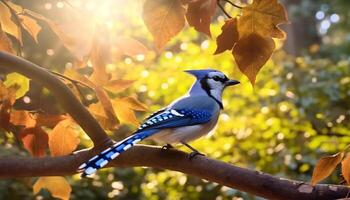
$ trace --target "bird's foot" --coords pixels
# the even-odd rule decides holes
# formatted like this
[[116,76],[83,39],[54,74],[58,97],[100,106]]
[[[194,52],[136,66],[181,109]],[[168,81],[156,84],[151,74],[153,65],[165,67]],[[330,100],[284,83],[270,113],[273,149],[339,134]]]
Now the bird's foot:
[[168,144],[165,145],[161,147],[163,148],[160,149],[164,150],[168,150],[174,148],[172,145]]
[[188,156],[188,160],[189,158],[190,160],[194,158],[195,157],[201,155],[199,156],[204,156],[206,155],[197,151],[195,151],[191,152]]

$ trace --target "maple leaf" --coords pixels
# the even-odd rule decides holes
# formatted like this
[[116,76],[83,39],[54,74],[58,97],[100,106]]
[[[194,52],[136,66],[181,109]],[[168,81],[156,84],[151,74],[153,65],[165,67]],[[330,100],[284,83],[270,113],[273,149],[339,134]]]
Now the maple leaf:
[[36,125],[36,120],[35,116],[27,111],[23,110],[18,110],[20,111],[12,111],[10,116],[10,120],[11,124],[15,125],[16,126],[22,126],[26,128],[34,128]]
[[118,124],[112,123],[112,121],[107,117],[103,108],[103,107],[100,102],[96,102],[98,103],[94,103],[90,104],[88,110],[91,112],[102,127],[107,130],[114,130],[118,128]]
[[222,31],[220,35],[218,36],[216,40],[217,44],[217,48],[214,54],[218,54],[223,52],[227,50],[232,50],[239,37],[238,33],[237,24],[237,18],[233,18],[233,19],[226,20],[224,25],[223,25],[221,29]]
[[41,30],[41,26],[39,25],[38,25],[37,21],[27,16],[23,15],[18,15],[19,19],[20,19],[24,29],[31,35],[34,40],[34,41],[38,43],[38,35]]
[[117,121],[117,116],[116,118],[115,112],[113,108],[112,104],[108,95],[103,89],[102,87],[98,86],[96,86],[95,89],[96,94],[101,103],[102,106],[104,110],[105,114],[110,121],[111,119],[111,123],[116,125],[120,122]]
[[288,22],[286,12],[283,6],[276,0],[254,0],[253,3],[247,6],[242,9],[242,15],[238,21],[238,29],[240,37],[241,38],[245,37],[252,33],[258,34],[264,37],[269,37],[284,38],[285,34],[282,30],[277,27],[280,24]]
[[232,53],[237,64],[242,73],[245,74],[253,85],[255,84],[256,76],[259,71],[272,55],[275,45],[272,37],[278,38],[280,39],[285,38],[285,33],[277,27],[280,24],[288,22],[285,9],[277,0],[254,0],[252,4],[242,8],[242,16],[236,19],[230,19],[226,21],[222,28],[222,32],[217,39],[217,48],[214,54],[217,54],[233,48]]
[[49,147],[50,151],[53,156],[58,156],[67,155],[74,151],[79,143],[80,143],[80,138],[79,140],[78,134],[74,129],[75,124],[69,119],[65,119],[67,120],[60,121],[50,133],[49,136]]
[[185,24],[185,9],[181,1],[177,0],[146,0],[143,6],[143,11],[142,15],[145,24],[153,36],[157,50],[161,50],[170,39],[175,36],[181,31]]
[[317,163],[313,171],[311,183],[313,185],[317,184],[317,183],[330,175],[334,170],[337,165],[341,162],[343,157],[344,157],[344,152],[340,152],[331,156],[322,157]]
[[4,51],[14,54],[15,52],[13,48],[12,42],[5,32],[1,29],[1,23],[0,25],[0,51]]
[[348,185],[350,184],[350,154],[348,154],[345,159],[341,162],[342,168],[342,174]]
[[45,156],[45,150],[47,149],[48,145],[48,135],[41,127],[37,126],[33,128],[26,128],[22,130],[19,134],[19,137],[23,143],[24,146],[30,153],[32,155],[35,157],[40,157]]
[[[17,16],[13,16],[16,17],[17,17],[19,21],[23,27],[29,34],[34,40],[36,42],[38,42],[38,33],[40,32],[41,28],[40,24],[39,26],[36,20],[29,16],[26,16],[25,13],[29,13],[32,14],[36,13],[35,12],[24,9],[20,6],[9,1],[8,3],[7,1],[8,6],[15,11]],[[34,15],[38,16],[40,14],[36,14]]]
[[257,74],[262,67],[267,61],[271,56],[275,47],[274,40],[268,37],[263,37],[257,34],[252,34],[240,39],[233,48],[232,52],[240,70],[249,78],[250,82],[254,85]]
[[123,91],[131,86],[135,81],[133,80],[124,80],[120,79],[118,80],[112,80],[110,81],[105,85],[103,87],[110,92],[114,93],[118,93]]
[[72,190],[70,185],[67,180],[63,177],[56,176],[53,176],[49,177],[41,177],[37,180],[33,186],[33,193],[36,194],[42,189],[46,189],[50,192],[53,197],[58,198],[64,200],[69,200],[70,198],[70,194]]
[[0,82],[0,127],[1,127],[6,130],[9,131],[10,121],[10,115],[12,106],[14,103],[16,99],[15,96],[17,89],[19,88],[18,85],[13,85],[8,88],[5,87],[1,81]]
[[9,7],[3,2],[0,2],[0,22],[3,31],[15,37],[20,43],[22,46],[22,34],[20,29],[16,23],[12,20],[12,14]]
[[143,111],[147,110],[147,107],[143,104],[139,102],[136,98],[132,97],[123,97],[125,98],[115,99],[112,102],[112,103],[115,110],[120,121],[131,124],[137,126],[139,125],[139,121],[137,119],[135,115],[134,110]]
[[189,1],[186,16],[187,21],[189,25],[193,27],[198,31],[206,34],[210,37],[211,37],[210,26],[211,19],[214,15],[216,10],[217,4],[217,0],[198,0],[194,1]]

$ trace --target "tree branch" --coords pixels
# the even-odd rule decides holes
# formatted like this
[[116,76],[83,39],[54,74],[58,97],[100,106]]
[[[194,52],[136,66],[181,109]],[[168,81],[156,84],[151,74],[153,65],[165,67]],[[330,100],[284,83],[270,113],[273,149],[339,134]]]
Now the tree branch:
[[58,101],[62,106],[72,117],[81,127],[91,139],[94,143],[95,146],[106,146],[112,143],[112,141],[107,135],[103,129],[89,112],[80,102],[69,89],[69,88],[56,77],[46,70],[22,58],[0,51],[0,68],[2,68],[12,72],[17,72],[41,84],[47,88],[56,96]]
[[[122,154],[110,163],[107,167],[125,167],[144,166],[164,169],[168,169],[181,172],[214,182],[243,191],[269,199],[296,199],[300,200],[305,199],[309,200],[314,199],[320,200],[325,199],[333,199],[344,198],[350,190],[345,186],[319,184],[313,187],[306,183],[284,179],[277,178],[267,174],[252,170],[238,167],[202,156],[198,156],[190,160],[188,158],[188,154],[177,150],[169,150],[165,151],[160,148],[140,145],[137,145]],[[33,158],[4,158],[0,159],[0,178],[26,177],[35,176],[46,176],[69,175],[76,173],[76,170],[80,164],[88,159],[95,152],[91,151],[85,151],[72,155],[57,157]]]
[[[334,199],[346,197],[350,191],[346,186],[330,185],[317,185],[313,187],[305,183],[301,182],[278,178],[273,176],[256,171],[233,166],[233,165],[201,156],[200,155],[189,161],[187,153],[175,150],[164,151],[159,148],[139,145],[137,145],[124,153],[110,163],[107,167],[121,167],[144,166],[173,170],[181,172],[211,181],[269,199]],[[108,145],[112,142],[97,122],[72,93],[66,85],[53,75],[36,65],[21,58],[0,51],[0,68],[2,68],[20,73],[42,84],[57,96],[64,109],[76,120],[93,141],[95,145],[102,144]],[[76,173],[78,166],[97,153],[98,149],[92,149],[78,152],[72,155],[56,157],[30,158],[0,158],[0,178],[69,175]]]

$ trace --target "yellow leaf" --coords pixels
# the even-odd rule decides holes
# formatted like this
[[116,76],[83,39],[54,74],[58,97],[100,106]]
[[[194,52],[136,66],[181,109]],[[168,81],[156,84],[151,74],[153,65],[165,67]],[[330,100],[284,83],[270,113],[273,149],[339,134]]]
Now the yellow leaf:
[[121,92],[122,91],[126,89],[131,86],[134,81],[132,80],[112,80],[110,81],[105,85],[103,87],[110,92],[115,93]]
[[16,92],[16,99],[20,98],[26,94],[26,93],[29,89],[29,79],[26,77],[18,73],[11,73],[7,75],[4,84],[7,87],[9,87],[13,85],[18,85],[19,87],[17,91]]
[[50,131],[49,138],[49,147],[50,151],[53,156],[58,156],[67,155],[74,151],[79,143],[80,143],[80,138],[79,140],[78,134],[74,129],[75,124],[69,119],[67,119],[59,122],[51,132]]
[[27,16],[21,15],[20,15],[18,16],[21,21],[22,24],[24,28],[32,37],[35,41],[36,42],[38,43],[38,34],[40,31],[42,26],[38,25],[37,21]]
[[17,24],[11,19],[12,15],[12,14],[10,10],[6,5],[5,3],[1,2],[0,3],[0,23],[4,32],[8,33],[13,36],[22,44],[22,39],[21,32]]
[[313,171],[313,173],[311,183],[313,185],[317,184],[319,182],[327,177],[333,172],[335,168],[341,161],[344,156],[344,152],[340,152],[331,156],[327,156],[320,159],[317,163]]
[[70,194],[72,190],[70,185],[67,180],[63,177],[55,176],[51,176],[53,177],[41,177],[37,180],[33,186],[33,193],[36,194],[42,189],[44,188],[50,191],[51,195],[56,198],[62,199],[63,200],[67,200],[70,198]]
[[137,119],[133,110],[130,106],[128,102],[122,99],[116,99],[112,101],[113,107],[114,107],[119,120],[124,123],[133,124],[131,125],[139,126],[139,122]]
[[264,37],[269,37],[284,38],[285,34],[282,30],[277,27],[280,24],[288,22],[286,12],[283,6],[276,0],[254,0],[253,3],[243,8],[242,15],[238,21],[238,27],[240,38],[246,37],[248,34],[254,33],[258,34]]
[[342,164],[342,174],[348,185],[350,185],[350,154],[348,154],[344,160],[343,160],[341,164]]
[[136,99],[137,98],[131,97],[125,97],[120,99],[119,99],[116,101],[121,101],[128,107],[134,110],[142,111],[146,111],[148,110],[147,106]]
[[161,50],[170,39],[175,36],[181,31],[185,24],[185,10],[180,0],[146,0],[143,7],[143,19],[148,29],[152,34],[155,41],[156,49]]
[[275,47],[273,39],[268,37],[263,37],[257,34],[251,34],[239,40],[234,47],[232,52],[234,56],[236,62],[241,72],[245,74],[253,85],[255,84],[256,76],[259,71],[271,56]]

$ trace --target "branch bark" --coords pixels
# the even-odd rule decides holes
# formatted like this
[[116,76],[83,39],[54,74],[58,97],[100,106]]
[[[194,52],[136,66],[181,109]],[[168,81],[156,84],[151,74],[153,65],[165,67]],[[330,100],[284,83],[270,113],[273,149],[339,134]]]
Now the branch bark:
[[43,68],[20,57],[0,51],[0,67],[7,70],[11,72],[16,72],[21,74],[41,84],[51,91],[55,95],[62,106],[72,117],[81,127],[91,139],[95,146],[105,146],[111,143],[112,141],[105,132],[99,124],[89,112],[80,102],[74,95],[67,86],[56,77]]
[[[248,169],[240,168],[224,162],[214,160],[206,157],[198,156],[189,161],[186,153],[175,150],[169,150],[165,151],[155,147],[138,145],[123,153],[106,167],[126,167],[145,166],[178,171],[240,190],[269,199],[330,199],[345,198],[350,191],[347,187],[338,185],[321,185],[311,186],[306,183],[290,180],[277,178],[271,175]],[[63,107],[77,122],[94,142],[95,146],[101,145],[102,147],[112,142],[98,123],[71,92],[61,81],[44,69],[30,62],[18,57],[0,51],[0,67],[12,71],[20,73],[42,84],[50,90],[56,96]],[[77,152],[78,153],[71,155],[56,157],[32,158],[22,158],[12,157],[0,158],[0,178],[69,175],[76,173],[79,165],[87,160],[99,150],[94,149]]]
[[[269,199],[296,199],[301,200],[305,199],[309,200],[313,199],[322,200],[345,198],[350,190],[345,186],[319,184],[314,187],[306,183],[278,178],[271,175],[248,169],[237,167],[233,165],[201,156],[198,156],[189,161],[186,153],[176,150],[161,150],[161,148],[139,145],[137,145],[122,154],[110,163],[107,167],[129,167],[144,166],[156,168],[167,169],[177,171],[211,181]],[[88,159],[94,152],[93,151],[83,151],[73,155],[57,157],[33,158],[0,158],[0,178],[26,177],[35,176],[46,176],[69,175],[76,173],[76,170],[80,164]]]

